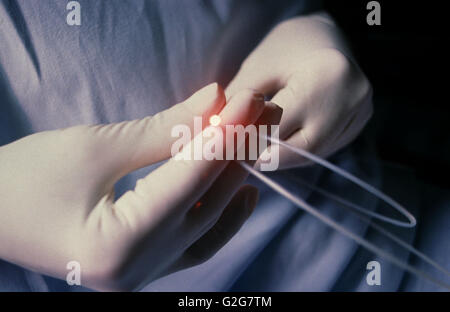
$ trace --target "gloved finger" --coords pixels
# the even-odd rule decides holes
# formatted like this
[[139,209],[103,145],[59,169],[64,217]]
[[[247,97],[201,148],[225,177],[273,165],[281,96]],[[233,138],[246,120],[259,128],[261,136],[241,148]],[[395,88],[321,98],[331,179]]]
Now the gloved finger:
[[230,98],[240,91],[244,89],[250,89],[257,90],[266,96],[273,94],[283,86],[283,81],[279,79],[279,75],[274,74],[274,72],[268,69],[258,68],[258,70],[255,70],[244,67],[241,68],[232,80],[228,85],[225,90],[226,97],[229,99]]
[[[332,79],[324,79],[323,75],[328,72],[321,66],[316,66],[309,64],[304,71],[297,71],[289,77],[286,84],[274,97],[272,101],[284,108],[284,112],[280,127],[280,139],[292,145],[323,157],[327,157],[338,150],[338,139],[356,111],[346,110],[339,110],[333,111],[329,102],[335,100],[329,96],[333,93],[337,98],[340,93],[340,83]],[[285,147],[279,146],[281,170],[299,166],[311,165],[310,161]],[[304,62],[317,62],[317,58],[312,58]],[[327,91],[323,92],[317,85],[322,85]],[[337,75],[331,70],[330,75]],[[310,102],[314,99],[314,103]]]
[[[182,219],[184,215],[212,185],[229,162],[225,160],[195,160],[191,157],[187,159],[179,159],[175,157],[138,182],[134,191],[126,192],[115,204],[117,214],[128,224],[135,229],[146,229],[150,223],[171,215],[177,215]],[[250,90],[244,90],[234,96],[221,112],[222,127],[216,127],[223,132],[225,125],[244,125],[253,124],[259,117],[264,109],[264,101],[261,96]],[[208,143],[214,140],[218,145],[223,144],[224,151],[232,142],[225,134],[214,136]],[[194,149],[197,141],[204,133],[200,133],[181,153]]]
[[[353,112],[349,112],[349,116],[339,116],[336,118],[330,117],[323,119],[319,119],[312,123],[308,123],[306,127],[297,131],[295,134],[290,136],[286,143],[292,144],[315,154],[323,158],[327,158],[350,143],[356,138],[372,116],[372,106],[371,95],[364,98],[365,102],[361,105],[355,106],[359,109]],[[295,154],[285,147],[280,147],[280,161],[283,169],[299,166],[306,166],[313,163],[307,159]]]
[[[321,157],[326,158],[336,151],[337,151],[337,138],[341,132],[334,132],[333,129],[340,129],[339,125],[331,124],[325,124],[319,121],[314,123],[308,123],[307,127],[299,129],[286,139],[284,142],[294,147],[302,149]],[[307,166],[313,164],[310,160],[296,153],[285,146],[273,143],[272,148],[275,146],[279,148],[279,153],[280,169],[286,169]],[[266,152],[264,152],[261,157],[264,157]]]
[[[273,143],[271,147],[266,151],[262,154],[261,158],[265,156],[266,153],[270,153],[270,148],[279,148],[279,163],[280,161],[279,170],[309,165],[311,161],[297,154],[284,146]],[[310,152],[316,154],[319,147],[319,145],[315,136],[308,133],[306,129],[300,129],[290,136],[285,142],[285,143]],[[257,166],[260,166],[260,161],[258,159]]]
[[202,236],[188,248],[174,266],[173,270],[178,270],[199,264],[209,259],[219,250],[237,233],[253,211],[258,201],[258,189],[249,185],[241,187],[224,210],[215,224]]
[[202,125],[207,125],[209,117],[220,112],[225,104],[225,96],[223,90],[216,82],[203,88],[184,101],[176,105],[153,116],[138,120],[130,121],[114,124],[95,126],[92,128],[97,138],[96,142],[100,145],[97,149],[107,155],[102,158],[105,170],[120,172],[121,176],[135,170],[171,157],[171,147],[176,138],[172,137],[172,128],[177,125],[188,125],[193,132],[194,121],[194,117],[198,116],[203,118]]
[[[188,228],[198,237],[202,235],[215,223],[227,204],[248,176],[248,172],[236,161],[232,161],[227,166],[214,183],[209,190],[205,193],[188,213],[185,220]],[[264,111],[256,123],[262,125],[275,125],[279,123],[282,115],[282,109],[271,103],[267,103]],[[259,155],[256,155],[255,159],[250,159],[248,153],[244,161],[252,166],[255,162]],[[248,138],[250,141],[252,138]]]

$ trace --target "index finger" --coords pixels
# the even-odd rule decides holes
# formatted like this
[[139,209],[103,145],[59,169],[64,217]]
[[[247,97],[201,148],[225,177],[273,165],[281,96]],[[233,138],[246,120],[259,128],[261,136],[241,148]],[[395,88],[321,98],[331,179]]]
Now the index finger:
[[[137,201],[127,197],[139,197],[139,205],[133,205],[133,211],[126,211],[126,214],[130,214],[127,219],[133,218],[135,222],[141,223],[145,227],[148,222],[153,222],[163,215],[188,211],[195,203],[210,187],[230,161],[224,160],[195,160],[191,158],[187,160],[172,158],[166,163],[138,182],[134,191],[123,196],[116,202],[122,204],[129,200]],[[222,127],[216,127],[222,132],[222,136],[214,136],[207,143],[217,143],[216,147],[222,144],[224,149],[234,143],[234,137],[230,137],[225,134],[225,125],[240,125],[245,126],[255,123],[262,113],[265,107],[264,96],[252,90],[244,90],[235,95],[225,107],[219,115]],[[189,149],[194,150],[196,142],[208,128],[203,131],[183,149],[182,153]]]

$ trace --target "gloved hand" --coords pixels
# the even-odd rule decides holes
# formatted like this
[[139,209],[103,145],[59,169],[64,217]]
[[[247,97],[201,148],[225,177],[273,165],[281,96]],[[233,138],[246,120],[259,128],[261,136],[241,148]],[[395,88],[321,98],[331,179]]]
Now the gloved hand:
[[[324,13],[291,19],[275,27],[270,33],[242,64],[241,68],[226,90],[227,96],[232,96],[241,89],[252,88],[262,91],[266,96],[274,96],[270,101],[283,107],[283,117],[280,124],[279,138],[288,143],[324,157],[328,156],[349,143],[356,137],[370,118],[372,113],[371,86],[367,79],[360,69],[353,61],[337,28],[329,16]],[[279,150],[280,154],[280,169],[305,165],[310,162],[281,146]]]
[[[138,182],[135,188],[114,201],[114,185],[122,177],[132,171],[169,158],[172,144],[171,128],[179,123],[193,126],[193,116],[203,116],[206,124],[210,115],[220,113],[223,124],[254,124],[265,110],[264,101],[249,90],[238,92],[225,107],[225,95],[216,83],[204,88],[185,101],[152,117],[134,121],[94,126],[79,126],[60,130],[37,133],[0,148],[0,258],[44,274],[64,279],[67,273],[66,264],[77,260],[81,266],[81,283],[96,290],[130,290],[138,288],[161,276],[202,262],[210,257],[233,236],[250,214],[257,201],[257,189],[249,186],[240,187],[247,174],[236,162],[196,160],[170,160]],[[272,107],[268,120],[277,123],[281,117],[281,110]]]

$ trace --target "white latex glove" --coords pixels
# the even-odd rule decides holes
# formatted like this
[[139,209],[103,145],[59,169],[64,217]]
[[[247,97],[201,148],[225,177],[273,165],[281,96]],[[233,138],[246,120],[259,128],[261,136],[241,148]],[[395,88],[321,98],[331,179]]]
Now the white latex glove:
[[[208,124],[208,117],[220,112],[223,124],[247,124],[256,122],[265,108],[265,103],[249,90],[237,93],[225,107],[225,94],[216,83],[204,88],[185,101],[152,117],[123,123],[92,126],[82,126],[34,134],[0,148],[0,258],[44,274],[64,279],[67,273],[66,264],[72,260],[81,263],[81,281],[84,286],[100,290],[129,290],[141,287],[156,278],[183,268],[201,263],[210,257],[233,236],[250,214],[257,201],[257,190],[249,186],[240,187],[247,174],[235,162],[219,161],[177,161],[172,159],[138,182],[135,188],[114,202],[113,185],[127,173],[170,157],[171,144],[175,139],[171,137],[172,126],[179,124],[193,125],[193,116],[204,116],[204,125]],[[281,111],[273,108],[266,121],[274,120],[276,124],[281,117]]]
[[[240,70],[226,90],[227,96],[232,96],[241,89],[252,88],[262,91],[266,96],[274,96],[270,101],[283,107],[283,116],[280,125],[280,140],[322,156],[327,157],[352,141],[359,133],[372,115],[371,88],[370,84],[359,68],[350,58],[345,44],[331,18],[324,13],[291,19],[277,26],[250,55],[243,63]],[[280,169],[300,166],[310,163],[305,159],[300,157],[284,147],[280,147]]]

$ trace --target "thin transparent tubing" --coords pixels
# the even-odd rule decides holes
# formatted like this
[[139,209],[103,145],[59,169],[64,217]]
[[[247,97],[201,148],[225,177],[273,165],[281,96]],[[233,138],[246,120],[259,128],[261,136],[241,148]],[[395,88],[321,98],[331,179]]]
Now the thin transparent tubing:
[[364,181],[348,172],[325,160],[309,152],[292,146],[279,140],[267,136],[263,136],[267,139],[276,144],[283,146],[300,155],[308,159],[325,167],[339,175],[351,181],[367,191],[371,193],[391,206],[406,217],[409,221],[409,223],[390,218],[377,213],[370,212],[364,209],[361,210],[361,212],[383,221],[397,226],[410,228],[415,227],[416,223],[417,223],[415,217],[405,208],[390,197],[385,194]]
[[[432,259],[395,235],[377,224],[370,221],[370,219],[361,215],[362,211],[365,211],[365,209],[337,195],[331,193],[313,185],[295,176],[295,180],[301,183],[320,194],[333,200],[343,205],[360,219],[367,223],[376,230],[401,246],[414,254],[419,258],[441,272],[445,274],[450,277],[450,272],[443,267]],[[353,211],[356,210],[357,212]]]
[[236,161],[251,174],[272,188],[272,189],[288,199],[299,207],[303,209],[337,231],[352,239],[370,251],[379,256],[384,258],[401,268],[417,276],[428,280],[442,287],[450,290],[450,285],[436,279],[427,273],[417,269],[401,260],[397,257],[387,252],[363,238],[350,231],[322,213],[297,196],[291,193],[279,184],[258,171],[243,161]]

